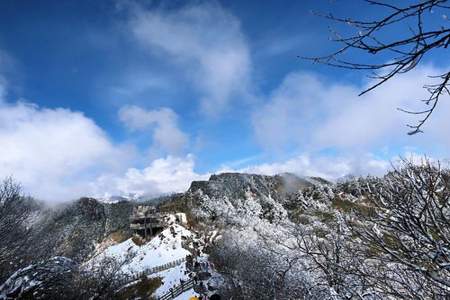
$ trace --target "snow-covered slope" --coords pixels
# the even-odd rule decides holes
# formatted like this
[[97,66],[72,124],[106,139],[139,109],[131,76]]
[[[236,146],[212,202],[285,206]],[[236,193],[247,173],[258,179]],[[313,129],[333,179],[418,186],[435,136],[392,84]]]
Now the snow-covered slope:
[[[179,225],[174,224],[147,243],[140,246],[134,243],[132,239],[122,240],[130,236],[129,218],[136,201],[155,204],[160,210],[184,212],[196,218],[201,222],[207,219],[226,230],[233,224],[243,227],[258,225],[261,219],[274,224],[287,218],[282,205],[290,204],[287,200],[300,189],[314,186],[316,179],[299,178],[291,174],[285,174],[274,176],[267,176],[247,174],[228,173],[212,176],[208,181],[194,182],[186,193],[161,197],[153,199],[144,199],[140,197],[106,197],[101,201],[90,198],[83,198],[71,204],[52,209],[42,220],[31,223],[35,238],[33,241],[35,256],[42,252],[43,259],[61,255],[73,259],[76,266],[92,267],[103,258],[112,257],[120,261],[125,261],[121,269],[124,273],[135,275],[143,272],[152,277],[162,277],[163,285],[156,291],[159,296],[188,277],[188,271],[181,260],[191,253],[182,247],[182,243],[191,237],[198,241],[194,233]],[[202,239],[207,243],[211,243],[215,238],[218,229],[212,226]],[[179,261],[163,271],[154,270],[155,268],[174,262]],[[207,236],[214,232],[214,236]]]
[[[118,261],[123,262],[122,271],[130,275],[134,275],[177,261],[185,259],[187,255],[192,254],[182,247],[182,242],[188,238],[193,237],[193,233],[182,226],[177,224],[173,224],[148,242],[140,246],[135,244],[131,238],[121,243],[110,246],[87,263],[86,266],[93,267],[104,258],[113,257]],[[161,277],[163,284],[156,290],[156,295],[160,296],[168,291],[172,287],[179,284],[181,280],[185,281],[189,280],[188,273],[184,262],[159,272],[153,273],[149,277]]]
[[133,257],[123,267],[123,271],[131,274],[143,272],[148,269],[166,264],[186,257],[190,252],[182,248],[181,244],[183,239],[192,236],[192,232],[177,224],[175,224],[160,233],[147,243],[141,246],[135,244],[131,238],[121,243],[109,247],[103,252],[94,258],[93,261],[94,262],[105,257],[113,257],[121,261],[125,260],[128,255]]
[[59,290],[62,290],[67,283],[71,280],[72,272],[76,269],[76,264],[70,259],[63,257],[54,257],[54,258],[31,265],[17,271],[7,280],[0,286],[0,300],[11,299],[51,299],[60,293]]

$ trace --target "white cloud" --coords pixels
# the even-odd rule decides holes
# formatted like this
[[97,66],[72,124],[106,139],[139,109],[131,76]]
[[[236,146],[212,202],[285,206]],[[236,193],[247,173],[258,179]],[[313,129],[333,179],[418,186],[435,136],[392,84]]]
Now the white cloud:
[[90,181],[99,173],[123,168],[121,161],[130,163],[129,151],[111,143],[105,133],[91,120],[87,118],[81,113],[65,109],[45,109],[31,104],[18,103],[10,105],[0,105],[0,159],[0,177],[13,176],[22,183],[26,191],[33,195],[43,199],[55,201],[68,199],[88,194],[86,187]]
[[[79,112],[61,108],[49,109],[25,102],[7,103],[1,98],[7,91],[6,81],[0,81],[0,177],[12,176],[21,183],[26,193],[34,197],[51,202],[61,202],[84,196],[99,196],[107,194],[125,194],[140,193],[150,195],[183,191],[188,187],[191,181],[206,178],[193,172],[194,161],[192,156],[180,157],[169,156],[151,161],[147,161],[148,165],[140,169],[133,167],[138,159],[138,152],[132,145],[115,143],[95,122]],[[158,110],[147,110],[134,106],[122,107],[119,113],[121,119],[131,130],[142,130],[152,127],[154,135],[154,144],[168,152],[178,152],[187,144],[187,137],[178,127],[176,114],[168,108],[162,108]]]
[[390,167],[390,161],[377,158],[371,154],[366,154],[359,157],[329,156],[302,154],[285,161],[252,165],[239,169],[227,168],[225,165],[219,172],[239,172],[259,174],[270,175],[274,175],[287,172],[303,176],[316,176],[331,180],[335,180],[348,175],[359,175],[364,176],[369,175],[382,175],[388,171]]
[[[72,199],[83,196],[126,195],[134,194],[156,196],[162,194],[185,191],[193,180],[206,180],[210,174],[200,174],[195,171],[195,163],[193,155],[181,156],[168,156],[149,161],[147,166],[141,168],[133,167],[134,149],[115,144],[108,137],[93,121],[80,113],[65,109],[47,109],[24,103],[18,103],[11,105],[0,105],[0,177],[12,175],[21,182],[28,193],[41,199],[54,202]],[[284,172],[289,172],[306,176],[319,176],[330,179],[334,179],[350,174],[363,175],[370,174],[381,175],[391,167],[389,161],[370,155],[337,157],[302,154],[287,161],[254,165],[238,169],[224,167],[217,172],[233,171],[271,175]],[[129,126],[136,129],[143,128],[155,121],[150,121],[146,111],[136,110],[136,115],[132,114],[133,118],[127,119]],[[409,153],[407,157],[417,155]],[[142,118],[135,117],[142,113]]]
[[250,165],[242,168],[235,168],[228,166],[224,166],[217,172],[238,172],[255,174],[274,175],[287,172],[302,176],[310,176],[321,177],[328,180],[335,181],[350,175],[355,176],[365,176],[369,175],[376,176],[382,176],[396,167],[401,166],[404,159],[415,164],[423,164],[425,160],[436,162],[438,161],[445,166],[449,166],[449,161],[427,156],[422,153],[409,151],[410,150],[406,149],[400,153],[387,158],[382,158],[368,152],[360,155],[341,155],[335,156],[304,153],[283,161]]
[[322,90],[318,79],[310,75],[293,73],[286,77],[282,84],[271,94],[267,103],[254,111],[252,118],[253,125],[257,139],[264,147],[272,149],[279,149],[290,145],[297,146],[300,142],[306,138],[308,128],[317,116],[321,109],[322,101]]
[[225,109],[233,96],[245,94],[249,84],[250,60],[248,47],[244,37],[241,32],[239,22],[234,16],[226,12],[219,4],[204,3],[195,5],[189,5],[176,10],[158,10],[148,11],[141,8],[135,9],[130,22],[130,29],[135,38],[152,53],[159,51],[164,55],[170,55],[170,60],[177,64],[181,65],[187,78],[192,79],[202,95],[201,103],[203,111],[209,114],[216,114]]
[[168,108],[162,108],[155,110],[146,110],[137,106],[125,106],[120,109],[119,114],[120,120],[126,124],[131,130],[143,130],[153,128],[153,136],[154,146],[170,154],[179,154],[186,147],[188,140],[188,136],[178,128],[178,123],[177,121],[178,117],[175,112]]
[[448,137],[450,105],[449,97],[444,95],[435,113],[424,128],[425,134],[408,137],[406,125],[417,122],[417,117],[398,111],[397,108],[407,108],[412,110],[423,109],[423,103],[417,100],[424,99],[428,96],[427,91],[422,88],[424,82],[431,82],[427,75],[443,73],[436,68],[428,67],[423,67],[393,79],[372,92],[360,97],[356,96],[365,87],[337,84],[311,74],[303,73],[293,73],[288,75],[278,89],[273,92],[268,101],[264,106],[255,110],[252,117],[255,134],[260,144],[269,149],[288,147],[304,149],[311,148],[316,150],[332,147],[354,153],[362,151],[373,151],[387,146],[392,147],[420,146],[424,149],[433,150],[437,147],[448,148],[450,144]]
[[[210,174],[199,174],[194,171],[194,160],[192,154],[185,157],[177,157],[169,156],[152,161],[149,166],[142,169],[132,168],[128,169],[123,176],[119,176],[115,175],[111,176],[107,175],[100,177],[94,184],[98,194],[100,195],[103,193],[123,195],[141,195],[154,196],[163,194],[167,194],[175,192],[183,192],[187,190],[193,180],[206,180]],[[112,185],[115,189],[111,190]]]
[[[147,167],[140,169],[132,167],[136,157],[135,149],[130,146],[113,143],[101,128],[81,113],[65,109],[48,109],[25,103],[8,104],[0,105],[0,167],[0,177],[13,176],[22,184],[26,192],[35,197],[52,202],[64,201],[84,196],[101,196],[107,194],[129,194],[138,193],[152,195],[186,190],[192,180],[205,179],[205,175],[200,175],[194,172],[194,161],[192,156],[182,157],[170,156],[150,161]],[[155,122],[162,128],[155,130],[155,138],[165,146],[171,148],[176,147],[170,136],[164,137],[164,134],[171,134],[174,129],[170,127],[174,117],[171,110],[147,111],[134,107],[122,110],[122,117],[130,127],[138,129],[143,128]],[[167,144],[164,138],[168,138]]]
[[[234,171],[272,175],[284,172],[335,179],[349,174],[362,175],[370,174],[381,175],[390,168],[389,160],[378,158],[370,153],[385,147],[421,146],[424,150],[440,147],[449,153],[450,103],[448,97],[444,99],[425,128],[426,134],[411,137],[406,135],[405,124],[417,120],[397,111],[396,107],[417,108],[417,100],[427,95],[421,84],[426,75],[443,73],[436,68],[422,67],[391,81],[363,97],[356,96],[365,87],[335,83],[308,73],[290,73],[279,87],[270,94],[266,103],[253,111],[252,121],[256,137],[261,145],[270,149],[293,149],[302,154],[285,161],[246,166],[258,156],[239,161],[218,171]],[[188,137],[179,127],[177,114],[169,108],[146,110],[137,106],[125,106],[119,112],[119,118],[132,130],[152,130],[153,146],[164,152],[164,157],[145,162],[143,167],[135,167],[136,151],[133,147],[116,143],[93,121],[79,112],[61,108],[49,109],[23,103],[5,104],[7,81],[0,75],[0,177],[13,175],[23,184],[27,192],[44,200],[61,201],[87,195],[94,196],[109,194],[137,194],[156,195],[186,190],[192,180],[208,179],[209,174],[197,174],[193,156],[180,156],[188,143]],[[139,43],[151,54],[165,56],[163,60],[172,60],[194,84],[202,96],[201,103],[203,111],[209,114],[216,114],[227,108],[233,98],[241,99],[247,95],[251,79],[251,63],[249,49],[237,19],[217,4],[200,3],[173,10],[152,10],[136,9],[130,19],[128,28]],[[132,97],[154,87],[168,87],[166,81],[156,77],[147,77],[145,72],[136,80],[130,77],[124,85],[115,86],[117,94]],[[346,155],[324,156],[309,153],[330,148],[336,148]],[[289,42],[276,49],[270,49],[275,53],[289,49],[293,44]],[[0,51],[0,67],[3,65]]]
[[[116,143],[91,119],[79,112],[61,108],[48,109],[26,102],[7,103],[5,98],[8,86],[4,77],[0,77],[0,178],[11,176],[21,183],[26,193],[34,197],[54,203],[78,198],[84,196],[98,196],[106,194],[127,194],[139,192],[151,195],[181,191],[189,185],[191,180],[204,178],[193,171],[194,164],[192,155],[180,158],[170,156],[147,162],[148,166],[141,169],[133,167],[138,160],[138,152],[133,145]],[[187,142],[187,137],[178,127],[176,114],[168,108],[150,111],[134,106],[123,107],[119,114],[122,120],[132,130],[142,130],[152,126],[154,130],[154,143],[168,152],[181,150]],[[2,67],[2,58],[0,54],[0,67]]]

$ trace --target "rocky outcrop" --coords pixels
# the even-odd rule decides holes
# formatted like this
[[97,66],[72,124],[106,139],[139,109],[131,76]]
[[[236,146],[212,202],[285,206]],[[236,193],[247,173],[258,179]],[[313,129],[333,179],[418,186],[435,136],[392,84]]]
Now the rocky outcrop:
[[63,256],[68,257],[77,262],[81,262],[87,259],[92,253],[95,248],[96,243],[100,243],[105,238],[112,233],[120,230],[125,234],[129,234],[129,217],[131,214],[133,203],[125,201],[116,203],[104,203],[92,198],[82,198],[69,205],[45,211],[39,221],[35,223],[31,229],[31,240],[33,255],[42,259],[54,256]]
[[61,299],[67,295],[68,286],[70,285],[74,272],[77,268],[75,263],[70,259],[63,257],[55,257],[48,260],[42,261],[38,263],[16,271],[7,281],[0,286],[0,300],[15,299]]
[[300,190],[313,187],[317,185],[330,184],[329,182],[321,178],[299,177],[290,173],[284,173],[279,175],[271,176],[237,173],[224,173],[216,175],[212,175],[208,181],[193,181],[185,196],[189,198],[191,203],[195,206],[202,199],[198,195],[206,196],[211,199],[222,199],[226,198],[230,201],[246,198],[250,196],[255,198],[264,199],[270,199],[283,205],[286,200]]

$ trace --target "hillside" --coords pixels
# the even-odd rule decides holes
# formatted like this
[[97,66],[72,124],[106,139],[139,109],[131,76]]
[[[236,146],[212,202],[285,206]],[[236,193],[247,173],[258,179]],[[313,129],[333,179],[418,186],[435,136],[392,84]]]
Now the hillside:
[[[51,285],[60,267],[44,267],[60,261],[67,261],[68,286],[76,286],[88,295],[126,299],[154,296],[182,299],[180,295],[219,294],[226,299],[274,299],[350,299],[366,293],[365,299],[386,299],[409,298],[412,292],[426,300],[433,292],[437,299],[444,299],[447,294],[445,282],[448,278],[446,245],[434,241],[446,238],[449,229],[444,224],[450,210],[440,204],[449,194],[450,184],[447,170],[440,171],[431,165],[421,167],[406,165],[404,169],[392,172],[383,177],[351,178],[334,184],[319,178],[301,178],[291,174],[272,176],[232,173],[213,175],[206,181],[194,181],[185,193],[166,196],[158,203],[158,210],[172,216],[164,229],[147,242],[132,236],[129,227],[132,208],[143,203],[128,201],[107,204],[94,199],[83,198],[67,206],[50,209],[37,205],[33,206],[33,222],[29,222],[29,241],[36,241],[26,254],[29,259],[10,273],[11,277],[0,287],[2,298],[9,299],[4,295],[23,295],[32,291],[45,300],[42,287]],[[187,216],[187,224],[176,223],[173,212],[184,212]],[[429,199],[410,191],[431,191]],[[55,288],[55,293],[68,294],[64,289]],[[400,278],[415,278],[420,281],[400,280]],[[434,223],[427,223],[427,216],[433,217]],[[431,234],[422,233],[420,228],[426,228]],[[86,275],[93,284],[86,286]],[[411,218],[422,214],[424,219]],[[36,268],[44,271],[35,273]],[[97,289],[106,284],[102,291]]]

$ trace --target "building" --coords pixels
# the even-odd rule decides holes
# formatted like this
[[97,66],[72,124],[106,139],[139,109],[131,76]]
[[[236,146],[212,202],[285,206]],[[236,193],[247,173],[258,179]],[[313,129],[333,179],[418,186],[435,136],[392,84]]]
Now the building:
[[130,219],[130,227],[134,232],[134,233],[139,235],[145,239],[147,239],[155,235],[163,230],[168,225],[166,221],[165,215],[158,212],[154,206],[148,205],[139,205],[134,207],[132,215]]

